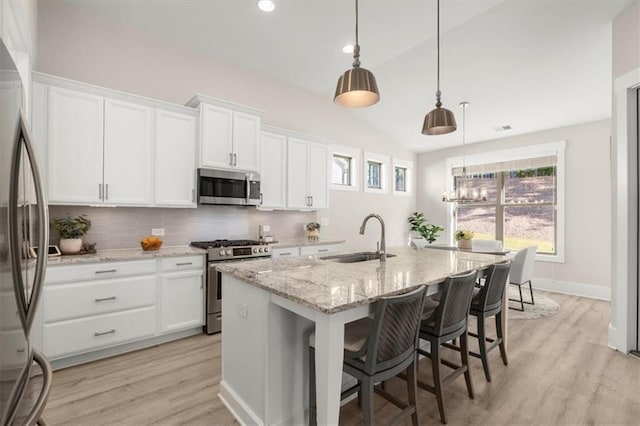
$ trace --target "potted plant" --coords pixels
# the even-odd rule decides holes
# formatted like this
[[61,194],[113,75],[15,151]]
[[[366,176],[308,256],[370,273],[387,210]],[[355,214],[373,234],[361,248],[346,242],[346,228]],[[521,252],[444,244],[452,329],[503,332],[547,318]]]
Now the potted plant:
[[318,240],[319,236],[320,224],[316,222],[310,222],[306,224],[306,228],[309,240]]
[[457,230],[454,235],[455,239],[457,242],[458,248],[462,249],[466,249],[468,250],[472,249],[472,240],[474,236],[474,232],[467,230]]
[[438,237],[440,232],[444,230],[444,228],[433,224],[429,224],[425,218],[423,213],[415,212],[408,218],[408,221],[411,226],[410,230],[417,233],[423,238],[430,244],[434,242]]
[[60,251],[64,254],[75,254],[80,253],[82,246],[82,241],[81,237],[87,233],[91,226],[91,221],[83,215],[72,217],[68,214],[65,218],[53,219],[51,222],[52,227],[60,234],[60,241],[59,245]]

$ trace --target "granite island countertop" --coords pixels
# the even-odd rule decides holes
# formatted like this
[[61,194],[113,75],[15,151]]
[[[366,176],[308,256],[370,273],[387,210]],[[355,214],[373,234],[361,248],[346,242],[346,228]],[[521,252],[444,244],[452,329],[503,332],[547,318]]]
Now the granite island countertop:
[[504,260],[505,256],[464,252],[437,250],[426,248],[417,250],[407,247],[392,247],[386,252],[397,255],[388,259],[384,264],[377,260],[354,263],[342,263],[310,257],[263,260],[221,264],[216,268],[224,273],[295,302],[324,313],[330,314],[373,302],[382,296],[398,294],[422,284],[438,284],[451,274],[461,273],[484,267]]
[[72,255],[65,255],[53,257],[49,257],[47,261],[47,266],[102,262],[111,261],[144,260],[159,257],[185,256],[192,255],[206,255],[206,250],[204,250],[189,246],[166,246],[154,251],[144,251],[140,248],[116,249],[98,250],[95,254]]

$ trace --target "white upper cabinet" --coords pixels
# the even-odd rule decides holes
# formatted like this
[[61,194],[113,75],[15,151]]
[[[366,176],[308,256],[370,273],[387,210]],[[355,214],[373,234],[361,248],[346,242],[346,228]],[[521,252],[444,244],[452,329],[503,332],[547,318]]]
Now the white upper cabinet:
[[195,191],[196,187],[196,160],[196,117],[172,112],[157,110],[155,124],[156,141],[155,182],[155,205],[174,207],[178,206],[187,207],[196,207]]
[[103,162],[104,98],[76,91],[50,86],[48,93],[48,120],[34,115],[34,125],[38,125],[41,120],[48,123],[47,137],[48,165],[48,173],[47,180],[50,203],[102,203]]
[[261,165],[260,169],[261,181],[261,191],[262,197],[260,207],[269,209],[280,208],[286,208],[287,184],[287,138],[285,135],[264,131],[261,136]]
[[260,165],[260,139],[261,111],[251,108],[227,102],[222,100],[201,95],[197,95],[186,104],[190,107],[199,108],[200,112],[200,132],[199,136],[200,152],[198,163],[200,167],[257,171]]
[[104,153],[104,178],[103,199],[105,203],[111,203],[121,205],[144,205],[152,203],[152,184],[153,180],[152,171],[153,147],[152,131],[153,119],[153,110],[148,107],[127,102],[105,99]]
[[288,208],[303,209],[323,209],[328,207],[328,147],[323,144],[292,137],[288,138],[288,189],[287,204]]
[[197,112],[192,109],[97,87],[39,73],[34,73],[33,129],[36,143],[45,164],[44,171],[48,188],[49,204],[140,206],[195,207],[196,143]]

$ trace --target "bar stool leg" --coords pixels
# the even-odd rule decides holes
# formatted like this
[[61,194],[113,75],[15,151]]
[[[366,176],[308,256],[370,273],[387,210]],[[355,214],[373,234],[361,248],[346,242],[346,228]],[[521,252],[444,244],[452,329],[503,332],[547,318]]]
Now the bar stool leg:
[[502,312],[498,312],[495,317],[497,336],[500,340],[499,347],[501,355],[504,365],[508,365],[508,360],[505,342],[504,342],[502,322]]
[[409,405],[412,405],[414,407],[414,411],[411,416],[413,426],[419,426],[419,421],[417,409],[417,397],[416,399],[417,391],[417,355],[416,358],[412,364],[407,368],[407,386]]
[[443,385],[442,378],[440,372],[441,363],[440,342],[436,340],[430,341],[431,347],[431,354],[432,368],[434,383],[434,388],[439,410],[442,423],[446,424],[447,423],[444,405],[443,394]]
[[460,336],[460,349],[461,355],[462,365],[466,366],[466,371],[464,372],[465,380],[468,392],[470,398],[474,399],[474,394],[468,360],[469,356],[468,345],[468,335],[466,331]]
[[486,340],[485,319],[483,314],[479,314],[477,318],[478,330],[478,340],[480,352],[481,359],[485,376],[487,381],[491,383],[491,377],[489,369],[488,360],[488,356],[486,344]]
[[368,377],[363,379],[361,388],[360,390],[362,391],[364,422],[365,425],[374,425],[374,409],[373,405],[374,393],[374,381]]
[[316,388],[315,365],[315,351],[313,347],[309,347],[309,426],[314,426],[317,424],[316,401]]

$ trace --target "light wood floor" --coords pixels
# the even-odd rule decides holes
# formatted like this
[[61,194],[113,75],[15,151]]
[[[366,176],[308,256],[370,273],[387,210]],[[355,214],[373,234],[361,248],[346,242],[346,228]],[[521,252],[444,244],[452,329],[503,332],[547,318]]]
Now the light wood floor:
[[[552,298],[561,303],[560,313],[550,318],[534,320],[512,320],[509,325],[509,366],[502,365],[498,351],[490,353],[493,382],[485,382],[479,359],[471,359],[476,398],[468,399],[462,377],[447,388],[445,399],[450,425],[468,425],[640,425],[640,360],[617,353],[606,346],[607,327],[609,320],[609,303],[570,296],[551,294]],[[221,336],[200,335],[144,350],[55,372],[52,391],[44,417],[53,425],[97,425],[104,424],[135,425],[154,424],[217,425],[238,424],[217,397],[220,377]],[[440,424],[435,397],[419,389],[419,414],[422,424]],[[342,407],[340,423],[345,425],[360,424],[363,417],[354,401]],[[376,418],[385,423],[397,412],[394,406],[376,395]],[[387,384],[389,390],[406,399],[404,381],[393,379]],[[425,380],[430,380],[430,365],[428,360],[422,360],[419,375]]]

